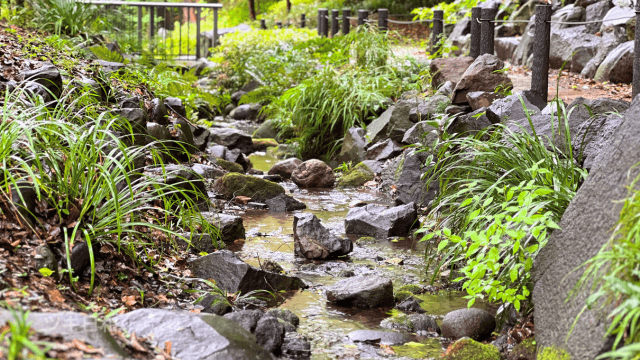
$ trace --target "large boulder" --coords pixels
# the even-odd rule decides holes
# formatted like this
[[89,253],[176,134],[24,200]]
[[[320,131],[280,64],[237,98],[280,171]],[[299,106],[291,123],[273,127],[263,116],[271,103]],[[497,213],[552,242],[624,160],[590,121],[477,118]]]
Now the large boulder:
[[[597,116],[593,121],[583,123],[578,129],[578,133],[575,140],[574,148],[582,149],[583,168],[588,169],[593,168],[599,155],[608,150],[611,138],[616,129],[620,126],[623,120],[623,115],[616,112],[608,115]],[[579,136],[586,133],[583,143]]]
[[270,291],[293,290],[300,289],[306,287],[304,283],[299,278],[266,271],[250,266],[243,261],[235,254],[227,250],[221,250],[199,258],[188,263],[195,276],[205,279],[214,279],[218,287],[223,290],[229,292],[235,292],[240,291],[243,295],[255,290],[266,290]]
[[478,91],[493,92],[497,89],[509,89],[514,86],[507,75],[501,71],[504,67],[504,62],[494,55],[490,54],[485,54],[478,57],[467,69],[462,76],[461,80],[457,83],[452,96],[452,102],[454,105],[467,103],[466,95],[471,92]]
[[389,208],[385,206],[376,204],[370,204],[363,207],[356,207],[349,210],[345,220],[345,233],[366,236],[371,236],[384,238],[392,236],[406,236],[414,224],[417,218],[417,212],[413,203]]
[[477,340],[481,340],[491,335],[496,326],[495,318],[490,314],[484,310],[475,308],[468,308],[453,311],[448,313],[443,319],[441,324],[442,336],[447,338],[458,339],[464,337],[468,337]]
[[285,179],[290,179],[293,172],[302,162],[302,161],[296,158],[291,158],[284,160],[274,164],[268,172],[269,175],[278,175]]
[[559,69],[566,63],[565,68],[572,72],[579,73],[583,70],[589,61],[596,55],[601,38],[595,35],[588,33],[585,26],[579,26],[563,29],[551,29],[551,41],[549,57],[549,64],[551,68]]
[[369,148],[366,153],[366,160],[370,160],[383,161],[393,158],[401,154],[403,150],[396,142],[391,139],[387,139],[379,142]]
[[481,108],[485,108],[491,106],[495,100],[500,99],[505,97],[501,93],[493,92],[478,91],[476,92],[470,92],[466,94],[467,101],[472,110],[475,111]]
[[255,332],[256,327],[258,322],[264,315],[263,311],[258,309],[252,310],[242,310],[230,313],[224,315],[224,317],[235,322],[247,331],[251,333]]
[[438,181],[434,181],[427,186],[426,182],[422,177],[430,165],[425,163],[428,157],[427,152],[418,152],[413,149],[405,149],[404,153],[390,161],[383,170],[381,176],[383,189],[389,191],[395,191],[396,201],[401,204],[406,204],[414,202],[420,206],[428,204],[436,195],[439,188]]
[[392,306],[394,302],[393,291],[393,285],[390,279],[374,275],[362,275],[341,280],[326,290],[326,295],[328,300],[339,304],[365,308],[371,308],[388,306]]
[[[586,13],[585,8],[578,6],[573,5],[575,4],[570,4],[565,6],[554,13],[551,17],[551,22],[562,22],[568,23],[573,22],[581,22],[585,20]],[[551,28],[554,29],[561,29],[571,27],[576,25],[568,24],[554,24],[552,23]]]
[[552,233],[546,246],[541,249],[535,260],[533,270],[533,300],[536,310],[536,341],[541,348],[554,346],[565,348],[573,359],[592,359],[612,346],[605,336],[606,330],[610,323],[599,307],[585,308],[586,299],[592,292],[592,288],[588,286],[577,292],[573,291],[583,272],[582,265],[600,251],[605,244],[610,240],[619,220],[624,201],[629,195],[629,186],[638,175],[640,169],[636,165],[640,159],[640,149],[637,145],[637,140],[640,136],[640,97],[636,97],[625,114],[623,121],[613,135],[608,146],[598,157],[588,176],[567,208],[559,224],[560,229]]
[[613,6],[607,13],[603,19],[601,29],[612,26],[624,26],[630,16],[634,13],[634,9],[630,7],[624,6]]
[[430,71],[432,75],[432,85],[434,88],[438,88],[448,81],[450,81],[455,84],[459,82],[464,72],[475,60],[471,57],[468,56],[464,57],[440,58],[432,60],[430,66]]
[[34,70],[27,70],[20,73],[18,79],[22,81],[34,82],[44,86],[53,97],[57,99],[61,96],[63,88],[63,79],[58,69],[53,65],[48,63]]
[[258,322],[254,333],[257,339],[257,343],[270,352],[276,352],[282,346],[285,335],[285,326],[275,317],[265,314]]
[[320,160],[312,159],[302,163],[292,172],[291,179],[295,184],[302,188],[328,188],[333,186],[335,182],[335,176],[332,169],[326,164]]
[[159,309],[139,309],[113,318],[113,322],[128,333],[134,333],[138,336],[150,338],[157,348],[163,348],[167,342],[171,343],[171,355],[176,358],[202,360],[243,359],[268,360],[272,359],[271,354],[266,350],[256,343],[256,337],[243,329],[233,321],[211,314],[199,314]]
[[587,63],[581,72],[581,75],[586,77],[593,78],[597,75],[597,71],[599,67],[612,51],[625,42],[625,35],[623,30],[615,27],[610,27],[603,30],[601,34],[601,41],[598,47],[596,55],[590,60]]
[[298,210],[302,210],[306,209],[306,205],[290,196],[283,194],[281,194],[273,198],[267,200],[265,202],[269,209],[269,211],[276,212],[289,212]]
[[401,142],[408,145],[412,144],[421,143],[426,145],[430,145],[438,138],[438,134],[433,130],[437,130],[436,128],[430,125],[425,121],[420,121],[413,126],[408,130],[405,133]]
[[261,104],[244,104],[235,108],[231,111],[229,115],[232,119],[239,120],[255,120],[258,116],[262,108]]
[[515,120],[526,119],[525,108],[531,116],[540,112],[540,108],[532,103],[526,94],[519,93],[505,97],[505,98],[495,101],[486,111],[486,115],[488,119],[492,124],[505,123],[510,120]]
[[473,135],[477,134],[480,131],[493,125],[486,115],[488,108],[482,107],[471,113],[458,116],[453,120],[446,131],[450,134]]
[[414,123],[422,121],[431,120],[434,115],[444,113],[446,107],[450,105],[450,97],[443,94],[436,94],[427,98],[420,98],[410,99],[403,104],[410,106],[409,116],[409,120]]
[[391,139],[400,142],[402,139],[406,131],[413,126],[413,122],[409,120],[410,114],[410,107],[408,106],[395,105],[390,107],[367,127],[367,133],[366,138],[369,143],[377,143],[378,141],[390,138]]
[[366,132],[363,128],[351,127],[345,135],[342,146],[341,151],[338,157],[339,161],[356,163],[360,162],[365,159],[365,150],[366,142],[365,138]]
[[630,83],[633,79],[634,46],[634,41],[628,41],[618,46],[606,55],[606,57],[603,62],[599,66],[595,75],[595,80],[599,82],[609,81],[615,83]]
[[[586,7],[586,16],[585,20],[588,22],[597,21],[603,20],[607,13],[614,6],[610,0],[603,0],[595,3],[591,4]],[[586,25],[586,30],[590,33],[594,34],[598,32],[601,26],[601,23],[592,23]]]
[[221,239],[225,242],[231,243],[239,239],[246,239],[245,230],[242,217],[238,216],[221,213],[207,212],[200,213],[205,220],[219,229]]
[[229,199],[238,196],[247,196],[258,202],[264,202],[286,192],[283,187],[275,183],[257,177],[236,173],[229,173],[224,176],[216,180],[214,184],[214,190],[221,194],[224,198]]
[[255,151],[252,137],[239,130],[230,128],[220,127],[215,128],[210,128],[209,133],[209,141],[226,147],[231,150],[238,149],[245,154],[249,154]]
[[333,258],[349,254],[353,250],[353,245],[350,239],[345,239],[333,234],[321,224],[319,219],[314,215],[310,213],[301,213],[294,216],[293,224],[294,238],[295,254],[309,259],[322,259]]

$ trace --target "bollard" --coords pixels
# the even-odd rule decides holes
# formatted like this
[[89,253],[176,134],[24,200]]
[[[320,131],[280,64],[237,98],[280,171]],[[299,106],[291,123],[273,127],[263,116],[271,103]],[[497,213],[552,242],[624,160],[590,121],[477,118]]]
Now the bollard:
[[319,21],[321,25],[319,25],[321,30],[320,36],[324,37],[328,37],[328,9],[320,9],[319,12],[320,13],[319,17]]
[[344,8],[342,14],[342,32],[344,36],[350,32],[350,22],[349,18],[351,14],[351,10],[346,8]]
[[436,53],[439,49],[438,43],[440,39],[443,35],[444,25],[444,12],[441,10],[434,10],[433,23],[431,37],[431,54]]
[[338,20],[339,16],[339,10],[334,8],[331,12],[331,37],[335,37],[337,33],[338,33],[340,28]]
[[640,20],[640,1],[636,1],[636,24],[635,31],[634,54],[633,74],[632,93],[632,101],[640,91],[640,32],[639,28]]
[[483,8],[481,11],[481,34],[480,51],[480,55],[487,54],[494,54],[494,30],[495,24],[494,22],[496,13],[496,9],[490,8]]
[[366,24],[366,21],[368,17],[368,11],[363,9],[359,9],[361,10],[358,10],[358,16],[357,25],[360,26]]
[[300,28],[305,28],[306,26],[306,14],[301,14],[301,17]]
[[471,30],[470,45],[470,53],[469,55],[475,59],[480,55],[481,30],[481,24],[477,21],[479,21],[481,17],[481,13],[482,7],[473,7],[472,10],[471,26],[470,32]]
[[280,21],[276,21],[275,25],[278,29],[282,29],[283,27],[283,23]]
[[265,19],[261,19],[260,22],[260,26],[262,30],[266,30],[267,28],[266,24],[266,20]]
[[535,99],[531,99],[534,105],[539,106],[544,105],[540,108],[546,107],[548,96],[548,83],[550,40],[550,33],[551,27],[549,22],[551,18],[552,9],[551,5],[536,5],[535,28],[535,34],[533,48],[534,53],[533,55],[531,93]]
[[388,29],[388,9],[379,9],[378,12],[378,27],[380,31],[387,31]]

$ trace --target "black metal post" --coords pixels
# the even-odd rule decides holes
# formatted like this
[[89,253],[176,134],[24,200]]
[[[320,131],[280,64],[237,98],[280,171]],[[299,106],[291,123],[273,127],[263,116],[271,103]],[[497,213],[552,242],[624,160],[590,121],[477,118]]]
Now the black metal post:
[[494,54],[494,30],[495,24],[494,22],[496,13],[496,9],[490,8],[483,8],[481,12],[481,37],[480,54]]
[[317,22],[317,31],[319,36],[322,36],[322,24],[321,19],[322,9],[318,9]]
[[388,29],[388,9],[379,9],[378,12],[378,27],[380,31],[387,31]]
[[344,36],[350,32],[350,20],[349,18],[351,14],[351,10],[346,8],[342,10],[342,32]]
[[300,28],[305,28],[306,26],[306,14],[301,14],[301,19]]
[[635,30],[634,55],[633,74],[633,78],[632,101],[640,91],[640,29],[639,31],[640,23],[640,1],[636,1],[636,25]]
[[266,24],[266,20],[265,19],[261,19],[260,22],[260,27],[262,30],[266,30],[267,28]]
[[433,17],[433,23],[431,37],[431,54],[436,53],[439,49],[438,43],[440,39],[443,35],[444,25],[444,12],[441,10],[435,10]]
[[151,7],[149,7],[150,18],[149,31],[149,38],[151,41],[154,37],[155,33],[155,9],[152,5]]
[[552,5],[536,5],[535,28],[535,34],[533,47],[534,55],[533,57],[532,72],[531,92],[535,99],[534,105],[538,106],[542,105],[546,106],[548,95],[549,58],[550,44],[550,33],[551,27],[549,22],[551,18],[552,9]]
[[196,59],[200,59],[201,55],[201,47],[200,30],[201,12],[201,8],[196,8]]
[[363,9],[359,9],[358,12],[358,16],[357,25],[360,26],[366,24],[368,17],[368,11]]
[[331,37],[335,37],[338,32],[340,28],[338,19],[339,15],[339,10],[334,8],[331,12]]
[[481,17],[481,7],[472,7],[472,13],[470,30],[471,34],[470,41],[470,53],[469,55],[475,59],[480,55],[481,30],[481,25],[479,21]]
[[218,8],[214,8],[213,31],[213,47],[216,47],[218,44],[218,40],[219,36],[218,31]]
[[140,48],[142,49],[142,16],[143,18],[142,10],[142,6],[138,6],[137,9],[137,21],[138,43]]
[[328,25],[328,13],[329,15],[328,9],[320,9],[319,12],[319,18],[321,33],[319,34],[323,37],[328,37],[328,30],[329,32]]

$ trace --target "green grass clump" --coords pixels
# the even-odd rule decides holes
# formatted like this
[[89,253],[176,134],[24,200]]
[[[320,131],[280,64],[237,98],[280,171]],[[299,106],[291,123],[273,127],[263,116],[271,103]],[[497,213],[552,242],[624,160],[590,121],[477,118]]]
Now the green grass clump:
[[375,175],[365,164],[361,163],[356,165],[352,170],[341,178],[338,183],[338,187],[354,187],[361,186],[367,182],[373,180]]
[[423,288],[421,286],[414,284],[406,284],[397,289],[398,292],[403,291],[407,291],[413,294],[419,294],[423,292]]
[[537,360],[571,360],[571,356],[564,350],[556,347],[547,347],[538,353]]
[[256,149],[256,151],[265,151],[269,148],[272,147],[276,147],[280,144],[274,139],[254,139],[256,138],[252,139],[254,146]]
[[246,196],[250,197],[255,201],[261,202],[274,197],[280,194],[284,194],[285,190],[279,185],[270,181],[262,179],[257,177],[235,173],[229,173],[214,182],[214,189],[222,194],[225,198],[230,199],[236,196]]
[[402,302],[407,299],[413,296],[415,294],[410,291],[406,290],[401,290],[403,291],[396,291],[394,295],[394,298],[396,302]]
[[448,348],[442,360],[501,360],[501,355],[498,349],[494,346],[490,344],[483,344],[468,338],[464,338],[457,341]]
[[216,158],[215,161],[216,165],[218,165],[229,172],[233,172],[237,173],[244,174],[244,170],[243,168],[240,164],[234,163],[220,158]]

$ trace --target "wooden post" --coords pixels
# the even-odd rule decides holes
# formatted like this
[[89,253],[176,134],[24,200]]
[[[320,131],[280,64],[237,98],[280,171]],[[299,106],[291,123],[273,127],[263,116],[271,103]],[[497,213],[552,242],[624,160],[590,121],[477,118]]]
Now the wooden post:
[[535,28],[535,34],[533,48],[534,53],[533,57],[532,72],[531,93],[535,99],[529,99],[537,106],[544,104],[541,109],[546,106],[548,95],[549,57],[550,45],[550,33],[551,27],[549,22],[551,18],[552,9],[552,5],[536,5]]
[[351,14],[351,10],[347,8],[344,8],[342,12],[342,32],[344,36],[350,32],[350,20],[349,18]]
[[632,101],[640,91],[640,29],[639,31],[640,23],[640,1],[636,0],[636,23],[635,32],[634,53],[633,76]]
[[387,31],[388,29],[388,9],[379,9],[378,12],[378,29],[381,31]]
[[265,19],[261,19],[260,22],[260,27],[262,30],[266,30],[267,28],[266,24],[266,20]]
[[439,49],[438,43],[440,39],[443,35],[444,25],[444,14],[443,10],[434,10],[433,23],[431,37],[431,54],[436,53]]
[[201,15],[201,8],[196,8],[196,60],[201,58],[201,42],[200,33],[201,27],[200,29]]
[[218,45],[218,40],[219,36],[218,31],[218,8],[214,8],[213,30],[213,47],[219,46]]
[[495,19],[496,9],[490,8],[483,8],[481,12],[481,36],[480,55],[487,54],[494,54],[494,31],[495,23],[493,22]]
[[138,6],[137,9],[138,10],[137,19],[138,44],[141,49],[142,49],[142,16],[143,18],[142,10],[142,6]]
[[361,10],[358,10],[358,16],[357,25],[360,26],[366,24],[366,21],[368,17],[368,11],[363,9],[359,9]]
[[328,13],[329,15],[328,9],[319,9],[319,20],[320,24],[319,26],[321,30],[320,36],[324,37],[328,37]]
[[338,20],[339,14],[339,10],[337,9],[332,9],[331,14],[331,37],[335,37],[339,30],[340,29]]
[[482,7],[473,7],[472,10],[471,24],[470,50],[470,57],[477,58],[480,54],[481,30],[481,24],[477,21],[479,21],[481,17],[481,13]]
[[305,28],[306,26],[306,14],[301,14],[301,19],[300,28]]

